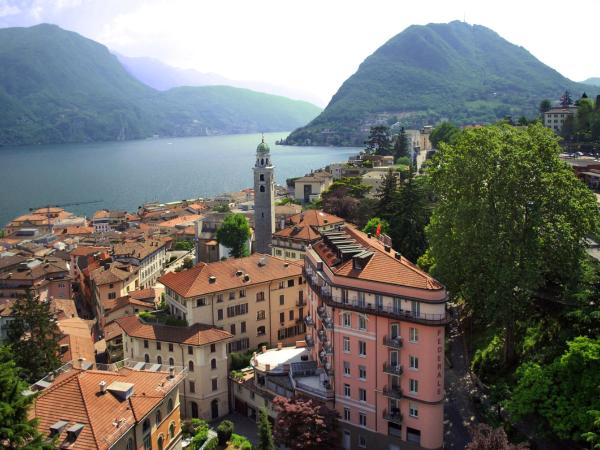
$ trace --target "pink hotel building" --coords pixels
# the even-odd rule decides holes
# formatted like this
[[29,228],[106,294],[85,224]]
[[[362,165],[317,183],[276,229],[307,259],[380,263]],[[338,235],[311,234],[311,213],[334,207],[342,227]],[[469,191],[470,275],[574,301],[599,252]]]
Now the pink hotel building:
[[305,319],[307,326],[306,341],[319,368],[321,389],[327,393],[321,396],[339,412],[343,448],[348,449],[437,449],[443,446],[444,366],[444,332],[448,317],[445,308],[447,293],[444,286],[377,239],[348,226],[340,230],[323,232],[323,239],[307,249],[305,260],[305,275],[307,282],[309,315]]

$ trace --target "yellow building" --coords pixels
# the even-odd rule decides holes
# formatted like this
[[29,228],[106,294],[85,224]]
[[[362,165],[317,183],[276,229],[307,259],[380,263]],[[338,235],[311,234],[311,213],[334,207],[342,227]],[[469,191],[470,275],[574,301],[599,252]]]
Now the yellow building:
[[111,301],[124,296],[133,291],[137,290],[139,286],[138,272],[137,267],[126,263],[114,262],[105,267],[101,267],[92,272],[91,277],[92,290],[94,299],[93,303],[96,309],[96,317],[104,317],[106,313],[103,306]]
[[158,367],[171,366],[184,366],[187,370],[186,379],[181,391],[184,401],[182,412],[183,417],[202,418],[208,420],[213,420],[229,413],[227,379],[228,375],[226,343],[233,337],[229,332],[207,325],[196,324],[188,327],[170,326],[145,322],[137,316],[128,316],[116,321],[123,331],[123,345],[124,355],[131,359],[140,360]]
[[262,342],[274,346],[277,342],[292,343],[306,331],[303,321],[305,314],[304,284],[301,261],[286,261],[269,255],[253,254],[252,256],[209,263],[201,263],[188,270],[177,273],[169,273],[160,278],[160,282],[165,285],[165,294],[167,305],[174,316],[187,320],[188,324],[203,323],[221,327],[230,332],[235,337],[228,345],[228,352],[236,352],[258,347]]

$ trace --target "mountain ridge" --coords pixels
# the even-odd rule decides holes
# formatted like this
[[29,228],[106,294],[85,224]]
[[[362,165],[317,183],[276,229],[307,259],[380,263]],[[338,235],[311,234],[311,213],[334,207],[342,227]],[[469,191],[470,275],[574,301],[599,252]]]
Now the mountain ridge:
[[471,25],[456,21],[444,24],[412,25],[386,42],[362,62],[356,72],[343,83],[322,113],[305,126],[296,130],[287,138],[286,143],[299,145],[314,144],[345,145],[361,145],[372,124],[400,121],[401,126],[415,127],[447,120],[461,124],[493,122],[507,116],[535,116],[540,101],[545,98],[558,98],[566,88],[580,95],[585,89],[594,90],[592,86],[582,85],[569,80],[538,60],[524,48],[508,42],[494,31],[481,25]]

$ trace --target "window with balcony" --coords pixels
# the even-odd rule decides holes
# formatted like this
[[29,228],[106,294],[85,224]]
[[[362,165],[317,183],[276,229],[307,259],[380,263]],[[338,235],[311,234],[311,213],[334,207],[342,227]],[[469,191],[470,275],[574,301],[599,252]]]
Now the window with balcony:
[[414,379],[410,379],[409,382],[409,390],[411,394],[418,394],[418,380]]
[[341,297],[342,303],[348,303],[348,290],[346,289],[341,289]]
[[350,353],[350,338],[348,337],[343,337],[343,351],[347,353]]
[[419,366],[419,362],[418,357],[411,355],[409,357],[409,368],[413,370],[418,370]]
[[359,341],[359,356],[364,357],[366,357],[367,353],[367,346],[365,341]]
[[416,301],[411,301],[411,312],[412,316],[416,317],[420,317],[420,302]]
[[357,294],[358,305],[361,307],[365,307],[366,304],[365,299],[365,293],[361,291],[358,291]]
[[375,294],[375,304],[377,309],[382,309],[383,307],[383,296],[379,294]]
[[397,314],[401,312],[402,311],[401,302],[401,298],[395,297],[394,297],[392,301],[392,306],[393,312]]

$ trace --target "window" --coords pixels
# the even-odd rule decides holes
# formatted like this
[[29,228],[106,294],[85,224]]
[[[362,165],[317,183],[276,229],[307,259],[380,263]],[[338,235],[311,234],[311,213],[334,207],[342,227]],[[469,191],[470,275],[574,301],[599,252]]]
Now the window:
[[173,399],[171,398],[169,398],[167,405],[167,412],[169,413],[173,410],[174,406]]
[[366,357],[367,352],[366,347],[366,342],[364,341],[359,341],[359,356],[364,357]]
[[412,417],[418,418],[418,407],[417,403],[413,402],[409,402],[409,415]]
[[282,312],[280,314],[280,323],[284,323],[285,321],[285,314],[286,313]]
[[169,366],[174,366],[174,360],[171,356],[169,359]]
[[189,389],[190,393],[195,393],[195,382],[193,381],[189,381]]
[[147,419],[145,419],[143,423],[143,427],[142,428],[144,433],[150,430],[150,421],[147,417]]
[[280,305],[284,305],[285,301],[285,297],[284,295],[280,295],[279,298],[279,303]]
[[148,340],[144,340],[143,342],[144,348],[149,348],[149,345]]
[[188,346],[188,353],[189,355],[193,355],[193,346]]
[[156,343],[156,350],[161,350],[161,343],[162,342],[158,341]]
[[116,293],[112,292],[108,294],[108,299],[116,299]]
[[[367,441],[365,436],[363,435],[359,435],[358,438],[358,446],[362,448],[366,448],[367,446]],[[366,426],[366,416],[365,418],[365,422],[364,426]]]
[[223,294],[217,294],[216,299],[217,303],[219,303],[223,302]]
[[241,289],[239,292],[239,297],[242,298],[246,297],[246,291],[245,289]]
[[206,305],[206,299],[204,298],[200,298],[196,300],[196,307],[201,307]]
[[414,379],[410,379],[409,382],[409,389],[411,393],[416,394],[418,393],[418,380]]
[[158,425],[161,421],[162,423],[162,414],[160,410],[161,409],[157,409],[155,416],[156,424]]
[[294,320],[294,310],[290,310],[289,313],[289,319],[290,321]]
[[367,394],[365,389],[361,388],[359,388],[359,400],[362,401],[366,402],[367,400]]
[[260,174],[259,177],[259,181],[263,181],[265,180],[264,178],[264,174]]
[[414,370],[418,370],[419,362],[418,357],[417,357],[410,355],[409,358],[409,368]]
[[358,305],[362,307],[366,306],[365,305],[365,293],[361,291],[358,291],[357,294]]
[[173,352],[173,345],[174,344],[170,343],[169,342],[168,347],[169,352]]
[[359,315],[358,320],[358,328],[361,330],[366,330],[367,328],[367,324],[366,317],[362,315]]
[[285,282],[283,281],[279,281],[278,285],[279,289],[284,289],[285,287]]
[[189,372],[194,372],[194,365],[193,361],[189,361],[188,366],[188,368]]
[[218,309],[217,312],[217,320],[221,321],[222,319],[223,321],[223,309]]
[[367,425],[367,421],[366,414],[362,413],[359,413],[359,423],[361,426],[365,426]]
[[230,330],[231,334],[235,335],[236,333],[236,326],[235,324],[231,324],[230,326]]
[[351,410],[348,408],[344,407],[344,420],[349,421],[351,420]]
[[151,362],[150,361],[149,355],[147,354],[145,354],[144,357],[144,361],[147,363]]
[[259,191],[261,192],[265,192],[265,186],[263,185],[261,185]]
[[350,351],[350,338],[348,337],[343,337],[343,351],[347,353],[351,352]]
[[346,361],[343,362],[344,375],[346,376],[350,376],[351,372],[350,366],[350,362]]
[[287,287],[293,287],[294,285],[294,279],[291,279],[287,280]]
[[366,378],[366,366],[359,365],[359,377],[361,380],[365,380]]
[[234,300],[235,298],[235,291],[231,291],[230,293],[229,291],[229,300]]
[[144,436],[143,440],[144,450],[152,450],[151,434],[148,434]]
[[348,398],[352,397],[351,396],[351,389],[349,384],[344,384],[344,396]]
[[264,320],[265,318],[265,310],[259,310],[257,313],[257,320]]
[[242,321],[240,325],[240,332],[242,333],[246,333],[246,322],[244,321]]
[[217,369],[217,362],[215,358],[214,358],[212,359],[211,360],[211,370],[213,370]]
[[342,315],[342,325],[345,327],[351,327],[351,313],[345,312]]
[[265,326],[259,326],[257,329],[257,336],[261,336],[266,334],[266,331]]
[[212,384],[212,391],[217,391],[218,389],[218,379],[216,378],[214,378],[211,380]]
[[265,299],[265,293],[263,292],[258,292],[256,295],[256,301],[259,302],[264,301]]
[[375,294],[375,300],[376,308],[378,309],[382,309],[383,307],[383,296],[379,294]]
[[175,422],[171,422],[170,426],[169,427],[169,438],[172,439],[175,437],[175,433],[176,427]]
[[227,317],[233,317],[246,314],[248,313],[248,304],[246,303],[227,307]]
[[211,344],[210,348],[210,352],[212,353],[216,352],[216,344]]
[[157,357],[157,363],[162,365],[162,358],[159,354]]
[[412,326],[409,330],[409,342],[415,343],[418,342],[418,329],[413,327]]

